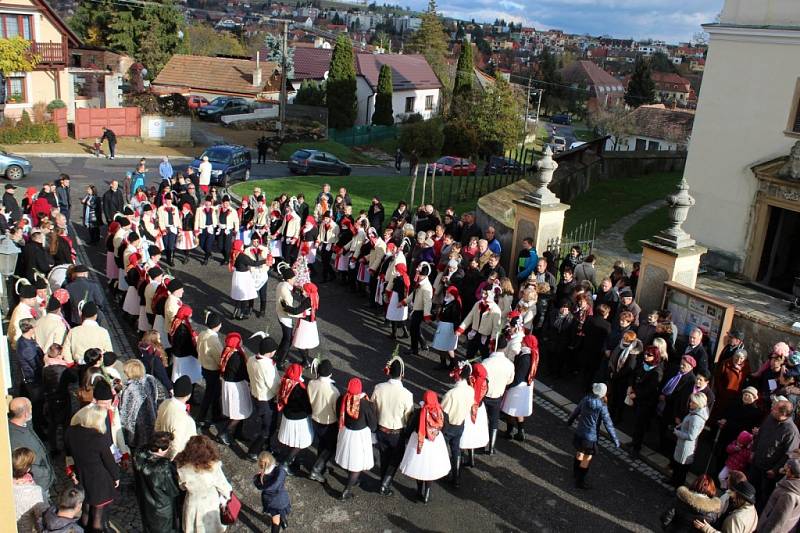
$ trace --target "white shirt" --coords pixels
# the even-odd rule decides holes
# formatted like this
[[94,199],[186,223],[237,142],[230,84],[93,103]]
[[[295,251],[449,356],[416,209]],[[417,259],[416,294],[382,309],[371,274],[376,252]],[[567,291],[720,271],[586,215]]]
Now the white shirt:
[[212,165],[210,161],[205,161],[200,164],[198,168],[199,176],[199,181],[198,179],[200,185],[209,185],[211,179]]

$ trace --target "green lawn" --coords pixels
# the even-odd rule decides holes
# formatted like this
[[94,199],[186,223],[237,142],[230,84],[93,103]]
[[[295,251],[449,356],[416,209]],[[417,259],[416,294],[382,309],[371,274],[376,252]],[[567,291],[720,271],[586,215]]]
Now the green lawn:
[[381,164],[381,162],[370,157],[353,150],[349,147],[334,141],[325,140],[323,141],[305,141],[283,144],[279,150],[278,154],[278,158],[282,160],[288,160],[292,153],[297,150],[305,148],[319,150],[331,153],[346,163],[367,164]]
[[661,230],[665,229],[668,225],[668,209],[666,206],[656,210],[642,218],[642,219],[627,230],[624,235],[624,241],[627,249],[633,253],[642,253],[642,248],[640,241],[644,239],[649,239]]
[[380,150],[389,155],[393,156],[399,146],[399,139],[391,137],[385,139],[372,142],[368,146],[375,149]]
[[648,174],[630,178],[610,179],[595,182],[588,191],[578,196],[570,203],[571,208],[567,211],[564,232],[569,232],[581,224],[595,218],[597,222],[597,233],[600,233],[622,217],[641,207],[657,200],[674,191],[681,176],[681,172],[665,172]]
[[599,137],[594,131],[587,129],[574,129],[574,134],[577,140],[586,142],[591,141]]

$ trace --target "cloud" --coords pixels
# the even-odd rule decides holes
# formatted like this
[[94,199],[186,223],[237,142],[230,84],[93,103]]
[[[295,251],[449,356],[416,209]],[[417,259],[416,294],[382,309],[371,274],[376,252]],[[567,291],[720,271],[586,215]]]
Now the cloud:
[[[678,2],[667,2],[659,0],[439,0],[438,9],[449,17],[493,23],[495,19],[518,22],[541,29],[560,29],[574,34],[609,35],[616,37],[642,39],[651,38],[674,42],[690,40],[693,34],[701,30],[701,24],[713,21],[722,8],[723,0],[682,0]],[[428,0],[404,0],[413,9],[424,10]]]

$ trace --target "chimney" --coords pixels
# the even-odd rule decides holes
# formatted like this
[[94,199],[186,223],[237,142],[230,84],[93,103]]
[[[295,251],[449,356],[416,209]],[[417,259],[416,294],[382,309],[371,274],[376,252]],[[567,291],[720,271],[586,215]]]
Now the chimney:
[[262,83],[262,71],[260,65],[260,51],[257,51],[256,56],[256,64],[255,68],[253,72],[253,86],[261,89]]

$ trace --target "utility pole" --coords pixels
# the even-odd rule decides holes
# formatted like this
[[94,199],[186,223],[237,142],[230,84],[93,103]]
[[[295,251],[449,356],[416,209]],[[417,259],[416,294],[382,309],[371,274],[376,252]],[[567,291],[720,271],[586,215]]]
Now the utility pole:
[[538,126],[542,95],[544,89],[540,88],[539,90],[538,88],[538,98],[536,116],[535,123],[534,128],[535,126],[534,135],[534,141],[536,138],[536,132],[538,132]]
[[288,20],[283,20],[282,52],[281,57],[281,82],[279,116],[279,121],[280,125],[279,136],[281,140],[285,137],[286,125],[287,86],[288,81],[287,66],[288,44]]
[[523,148],[527,137],[527,125],[529,113],[531,92],[532,76],[533,75],[529,74],[527,89],[526,103],[525,110],[525,115],[523,123]]

